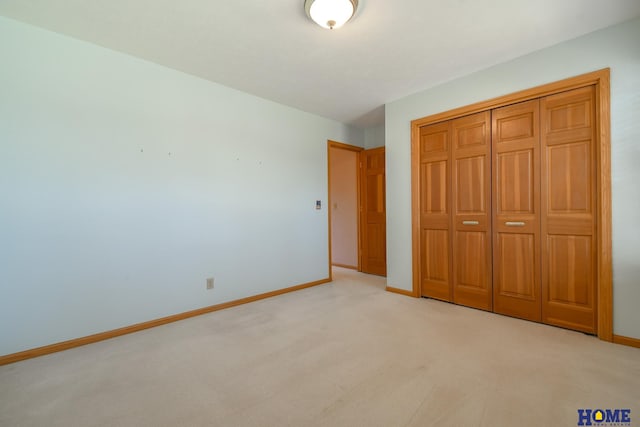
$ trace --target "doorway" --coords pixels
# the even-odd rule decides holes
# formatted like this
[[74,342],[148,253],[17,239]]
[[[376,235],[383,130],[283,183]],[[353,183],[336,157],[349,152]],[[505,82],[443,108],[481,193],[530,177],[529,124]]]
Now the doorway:
[[362,150],[361,148],[331,141],[329,145],[329,212],[331,227],[330,226],[331,265],[360,271],[359,243],[360,239],[358,214],[359,210],[359,154]]
[[335,266],[352,269],[366,273],[386,276],[386,241],[385,156],[384,147],[368,150],[359,147],[328,140],[328,181],[329,255],[330,267]]

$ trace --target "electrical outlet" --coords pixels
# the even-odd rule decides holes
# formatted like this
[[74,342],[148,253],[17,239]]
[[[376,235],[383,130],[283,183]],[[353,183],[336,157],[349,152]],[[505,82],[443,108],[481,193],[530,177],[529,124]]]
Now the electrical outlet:
[[212,277],[206,279],[206,289],[210,290],[214,288],[214,278]]

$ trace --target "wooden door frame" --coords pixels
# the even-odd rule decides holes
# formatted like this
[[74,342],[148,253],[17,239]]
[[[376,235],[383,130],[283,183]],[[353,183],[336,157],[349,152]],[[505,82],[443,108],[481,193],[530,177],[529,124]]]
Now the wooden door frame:
[[597,325],[597,333],[600,340],[613,342],[613,292],[612,269],[611,164],[610,143],[610,68],[600,70],[506,95],[411,121],[411,189],[412,211],[412,259],[413,287],[412,292],[414,297],[420,297],[420,167],[419,133],[420,127],[468,115],[479,112],[587,86],[595,86],[596,98],[595,106],[596,120],[597,213],[597,281],[596,285]]
[[357,208],[357,271],[361,271],[361,216],[360,212],[361,208],[361,193],[360,154],[364,148],[343,143],[331,140],[327,140],[327,167],[328,185],[327,189],[328,229],[328,253],[329,277],[332,281],[332,244],[331,191],[331,148],[339,149],[356,152],[356,170]]

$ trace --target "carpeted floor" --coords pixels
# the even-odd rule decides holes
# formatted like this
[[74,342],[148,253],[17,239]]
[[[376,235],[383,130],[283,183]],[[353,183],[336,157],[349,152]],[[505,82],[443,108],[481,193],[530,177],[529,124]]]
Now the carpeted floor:
[[426,299],[415,299],[385,292],[385,279],[336,268],[332,283],[222,311],[52,355],[0,367],[0,426],[367,426],[577,426],[577,409],[630,408],[632,425],[640,425],[640,349],[611,344],[583,334]]

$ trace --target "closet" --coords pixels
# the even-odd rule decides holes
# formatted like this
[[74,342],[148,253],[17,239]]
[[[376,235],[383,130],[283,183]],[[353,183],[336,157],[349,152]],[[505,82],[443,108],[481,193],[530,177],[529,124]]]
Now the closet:
[[597,218],[598,158],[597,85],[588,85],[437,122],[414,126],[414,187],[414,235],[414,249],[419,255],[414,261],[414,273],[417,277],[419,295],[507,315],[597,334],[598,229]]

